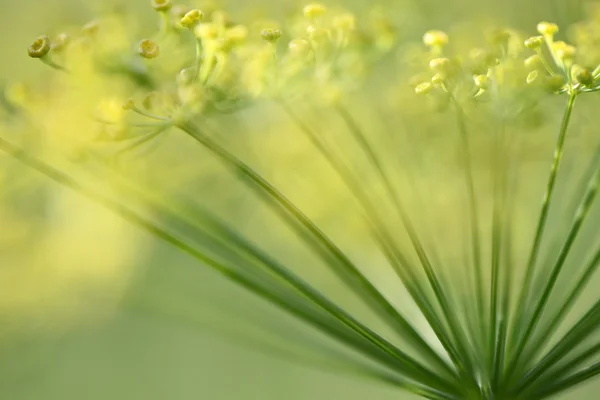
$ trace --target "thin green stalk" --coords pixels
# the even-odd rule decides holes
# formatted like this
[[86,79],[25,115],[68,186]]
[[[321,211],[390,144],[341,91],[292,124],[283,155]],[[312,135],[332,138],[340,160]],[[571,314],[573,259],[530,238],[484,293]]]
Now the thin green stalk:
[[354,181],[352,173],[347,170],[320,141],[315,133],[309,128],[283,103],[283,107],[286,112],[319,150],[340,176],[361,204],[370,218],[373,229],[373,234],[381,249],[392,267],[429,323],[440,342],[451,358],[454,364],[460,367],[459,353],[448,338],[440,321],[426,297],[411,267],[403,268],[408,265],[407,258],[396,249],[389,235],[378,217],[374,207],[359,185]]
[[536,364],[531,370],[527,372],[514,388],[514,391],[522,390],[530,385],[549,369],[558,362],[576,346],[583,342],[590,335],[597,330],[600,319],[600,299],[564,336],[544,357],[541,361]]
[[544,387],[543,389],[534,394],[533,398],[539,399],[541,400],[555,395],[565,390],[572,388],[578,384],[594,377],[600,373],[600,363],[596,363],[560,381],[556,382]]
[[485,329],[484,325],[485,317],[485,306],[483,275],[480,248],[481,250],[479,226],[478,205],[476,194],[471,158],[470,142],[463,110],[460,108],[456,100],[452,95],[451,99],[455,107],[457,115],[457,121],[463,155],[463,168],[465,176],[465,181],[467,188],[470,216],[471,246],[473,262],[475,286],[476,302],[474,309],[476,310],[476,320],[480,320],[480,327],[481,335],[485,337]]
[[460,362],[459,368],[463,369],[467,368],[472,371],[472,366],[468,365],[464,358],[468,353],[464,335],[459,325],[448,299],[447,295],[436,274],[424,248],[413,225],[390,180],[384,168],[372,147],[367,140],[365,135],[352,116],[342,106],[338,106],[336,109],[348,127],[350,132],[368,157],[378,173],[383,182],[387,192],[393,202],[400,217],[431,286],[438,302],[441,307],[446,320],[449,324],[450,330],[458,346],[458,353],[453,356]]
[[[541,387],[545,387],[551,384],[567,377],[574,369],[578,368],[581,364],[590,359],[597,356],[600,351],[600,343],[581,351],[579,355],[565,363],[558,365],[557,370],[547,376],[542,375],[547,369],[539,372],[534,376],[529,376],[525,384],[518,387],[518,393],[534,393]],[[540,377],[544,377],[542,381],[538,382]],[[536,382],[536,385],[532,387]]]
[[[523,356],[527,359],[533,359],[548,341],[581,294],[600,264],[600,244],[594,253],[585,263],[584,272],[572,289],[570,291],[562,305],[552,318],[550,322],[540,329],[540,333],[533,341],[534,346]],[[596,149],[596,154],[591,161],[578,186],[580,189],[576,191],[577,195],[573,197],[572,201],[576,200],[580,203],[580,198],[584,196],[600,165],[600,146]],[[551,247],[556,248],[561,245],[557,242]],[[570,210],[576,207],[577,203],[575,205],[567,207]],[[551,265],[551,261],[548,259],[545,264]],[[536,292],[542,290],[541,286]],[[546,279],[542,281],[545,283]]]
[[571,229],[564,244],[561,249],[560,253],[548,279],[546,285],[538,302],[532,317],[526,329],[523,341],[527,343],[537,325],[547,302],[550,296],[567,257],[584,221],[589,212],[600,187],[600,169],[599,169],[590,182],[588,189],[577,211],[576,216]]
[[[338,331],[328,324],[316,318],[318,316],[309,310],[304,309],[280,296],[274,291],[263,287],[196,249],[123,205],[103,195],[83,186],[68,176],[37,159],[30,156],[14,145],[0,138],[0,149],[8,154],[60,184],[65,186],[85,196],[91,200],[114,212],[121,217],[161,239],[169,243],[237,283],[260,296],[287,310],[298,317],[345,342],[360,348],[369,356],[374,356],[388,366],[403,369],[409,367],[418,371],[425,376],[433,377],[432,373],[409,360],[401,361],[396,357],[400,355],[391,344],[386,344],[382,341],[377,344],[376,334],[368,329],[360,333],[356,331],[361,339],[357,340]],[[435,398],[442,398],[455,399],[454,396],[441,390],[441,393],[447,393],[447,397],[440,397],[438,389],[432,388]],[[366,343],[372,350],[363,348]],[[348,320],[351,325],[355,325]]]
[[[271,204],[275,204],[282,209],[278,212],[283,212],[284,220],[289,223],[307,242],[321,256],[330,261],[328,265],[335,267],[333,271],[362,297],[363,297],[376,313],[383,316],[387,319],[391,318],[405,332],[416,334],[415,340],[422,340],[410,325],[387,300],[343,253],[314,223],[262,177],[241,161],[221,147],[207,138],[194,126],[190,124],[185,124],[179,127],[208,149],[227,165],[237,171],[248,180],[254,190],[258,189],[257,193]],[[297,229],[299,223],[306,232]],[[425,348],[430,346],[424,344]]]
[[[489,343],[491,387],[494,392],[498,387],[501,379],[505,346],[505,336],[504,332],[507,319],[507,309],[498,303],[503,301],[499,295],[501,251],[503,234],[502,229],[506,211],[505,208],[506,176],[505,172],[506,164],[505,156],[506,152],[504,141],[505,133],[505,127],[502,120],[496,138],[496,146],[493,150],[494,156],[492,179],[493,185],[492,230],[492,240],[490,298],[490,339]],[[507,295],[504,291],[501,295]]]
[[[577,92],[571,92],[569,96],[555,147],[554,156],[545,194],[543,200],[532,247],[527,264],[524,280],[517,304],[525,305],[526,301],[529,297],[534,270],[538,255],[546,224],[558,174],[559,168],[561,164],[566,136],[574,105],[577,96]],[[528,326],[527,331],[530,331],[533,324],[526,324],[522,321],[524,316],[523,309],[527,307],[521,306],[518,310],[514,320],[511,332],[511,338],[516,341],[515,345],[511,347],[511,355],[507,370],[510,377],[514,373],[531,332],[522,335],[520,328],[524,325]]]

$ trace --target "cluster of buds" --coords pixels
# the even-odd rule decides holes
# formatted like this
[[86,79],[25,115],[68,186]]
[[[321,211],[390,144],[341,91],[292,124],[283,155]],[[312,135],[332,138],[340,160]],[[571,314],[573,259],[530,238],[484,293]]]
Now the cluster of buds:
[[527,77],[527,83],[531,85],[540,85],[554,93],[568,93],[572,95],[581,92],[586,92],[598,90],[598,85],[597,81],[600,74],[600,67],[593,71],[580,65],[576,64],[577,49],[573,46],[562,41],[555,40],[555,36],[559,32],[559,28],[556,24],[549,22],[540,22],[537,26],[538,36],[533,36],[524,41],[524,45],[535,53],[525,60],[525,65],[530,71]]
[[423,43],[429,50],[430,58],[428,64],[430,72],[428,80],[415,83],[414,87],[416,94],[427,95],[434,91],[455,97],[456,91],[466,89],[470,97],[480,97],[488,88],[490,84],[491,69],[498,65],[498,59],[492,52],[482,49],[475,49],[471,51],[467,62],[445,56],[444,51],[449,42],[449,37],[444,31],[432,30],[425,33],[423,37]]

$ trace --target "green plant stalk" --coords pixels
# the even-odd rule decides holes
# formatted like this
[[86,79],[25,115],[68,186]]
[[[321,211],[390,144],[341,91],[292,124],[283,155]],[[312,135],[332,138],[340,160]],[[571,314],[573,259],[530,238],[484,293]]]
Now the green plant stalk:
[[[501,378],[505,347],[505,332],[507,317],[507,308],[500,304],[500,312],[498,303],[503,301],[499,295],[501,250],[502,246],[502,222],[506,217],[505,203],[506,183],[506,176],[505,172],[506,162],[502,155],[506,154],[504,141],[505,135],[505,127],[502,120],[497,134],[496,147],[493,151],[494,157],[492,178],[493,184],[492,235],[492,247],[491,264],[492,268],[490,288],[490,321],[489,354],[491,379],[490,384],[493,392],[497,391]],[[504,291],[503,296],[508,295]]]
[[353,174],[341,164],[318,138],[316,134],[308,127],[283,103],[283,107],[286,112],[319,150],[340,176],[354,195],[359,201],[369,216],[374,236],[379,245],[381,250],[398,276],[425,317],[442,345],[459,371],[465,371],[461,367],[460,352],[456,350],[445,332],[441,322],[437,316],[420,285],[418,280],[404,255],[395,248],[393,242],[377,215],[375,208],[362,190],[360,185],[354,181]]
[[448,300],[448,296],[443,289],[416,231],[408,215],[382,165],[368,141],[366,137],[352,116],[341,106],[336,106],[337,111],[343,119],[352,135],[371,161],[383,182],[387,192],[393,202],[406,230],[423,269],[427,277],[448,324],[451,332],[458,346],[458,352],[454,356],[458,363],[459,369],[464,370],[468,369],[471,374],[473,373],[471,365],[465,361],[464,357],[469,354],[465,342],[466,338],[460,328],[457,320]]
[[[343,267],[343,271],[334,267],[333,271],[354,289],[361,288],[357,291],[379,315],[383,312],[383,316],[393,317],[395,321],[403,326],[404,319],[395,309],[360,272],[352,263],[318,227],[280,193],[265,180],[248,166],[200,133],[196,127],[188,123],[179,127],[204,146],[228,166],[238,172],[251,183],[250,187],[271,204],[276,204],[278,212],[283,213],[286,221],[309,242],[317,240],[316,244],[311,246],[327,259],[331,261],[330,266]],[[308,236],[302,233],[294,223],[298,223],[309,232]],[[360,289],[365,290],[368,295],[365,299],[364,293]]]
[[549,385],[534,394],[533,398],[539,399],[541,400],[553,396],[578,384],[594,377],[600,373],[600,363],[596,363],[562,380]]
[[486,330],[484,325],[485,317],[485,309],[484,288],[480,247],[478,205],[471,161],[471,154],[470,143],[464,113],[456,100],[452,94],[450,94],[451,100],[455,107],[458,127],[463,155],[463,167],[467,189],[470,215],[470,221],[471,241],[475,286],[476,304],[474,308],[476,311],[475,316],[475,320],[480,322],[479,327],[480,333],[484,338]]
[[[565,378],[567,378],[569,373],[580,366],[584,362],[596,356],[600,351],[600,343],[588,348],[584,349],[579,355],[566,363],[559,366],[557,370],[547,376],[543,375],[547,369],[540,370],[536,370],[536,375],[527,375],[527,384],[518,388],[519,391],[526,394],[529,393],[535,393],[539,388],[548,386]],[[545,379],[537,385],[533,385],[541,376]]]
[[[341,335],[330,326],[315,318],[315,314],[301,308],[280,297],[270,289],[265,289],[242,275],[230,269],[220,262],[205,255],[152,222],[137,214],[128,208],[105,196],[83,186],[68,176],[46,164],[28,155],[17,147],[0,138],[0,149],[32,168],[43,174],[56,182],[77,192],[108,209],[130,222],[159,238],[169,243],[254,293],[287,310],[298,317],[347,343],[352,343],[353,339]],[[380,347],[373,342],[378,349],[384,352],[378,358],[392,368],[407,367],[405,363],[397,364],[398,359],[391,354],[395,352],[392,345]],[[432,388],[425,387],[419,390],[426,393],[426,397],[433,399],[456,399],[454,395]],[[422,369],[422,373],[426,376],[435,377],[427,369]],[[366,350],[367,355],[373,356],[372,351]],[[416,386],[408,382],[409,387]],[[362,347],[359,340],[357,347]],[[413,364],[419,369],[419,365]],[[370,336],[375,333],[366,334]],[[389,359],[384,354],[389,355]]]
[[[586,266],[582,275],[566,297],[566,299],[558,311],[547,325],[542,328],[540,333],[533,342],[535,345],[531,347],[529,351],[525,353],[525,359],[534,359],[535,357],[552,336],[560,324],[588,283],[590,278],[596,271],[600,263],[600,244],[589,260],[585,262]],[[600,146],[596,151],[596,155],[593,159],[588,168],[589,173],[586,173],[585,176],[589,176],[588,182],[581,182],[585,185],[582,190],[577,190],[578,193],[584,192],[583,197],[587,191],[597,172],[600,159]]]
[[533,315],[526,329],[523,339],[524,344],[527,343],[538,323],[547,302],[552,292],[565,261],[576,238],[589,212],[598,192],[600,185],[600,168],[593,178],[581,204],[577,211],[576,216],[568,236],[564,244],[561,249],[558,259],[554,265],[547,283],[537,304]]
[[[586,313],[543,358],[536,366],[526,373],[517,385],[513,389],[513,391],[523,390],[530,385],[542,375],[547,370],[562,359],[569,352],[598,329],[598,324],[600,321],[600,299]],[[539,385],[546,385],[547,381]]]
[[[569,96],[556,143],[553,160],[545,194],[543,200],[532,247],[527,264],[524,280],[517,304],[525,305],[530,293],[530,289],[534,273],[534,269],[538,255],[546,224],[558,174],[559,168],[561,164],[567,132],[577,94],[576,92],[571,92]],[[516,342],[511,348],[507,371],[507,379],[511,378],[518,364],[527,339],[525,337],[529,335],[522,336],[519,327],[527,324],[521,324],[524,315],[522,306],[519,310],[514,318],[510,336]]]

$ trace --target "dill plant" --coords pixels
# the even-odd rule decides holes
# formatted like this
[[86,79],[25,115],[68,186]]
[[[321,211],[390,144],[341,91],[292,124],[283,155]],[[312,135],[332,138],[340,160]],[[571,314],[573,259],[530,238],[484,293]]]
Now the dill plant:
[[[451,48],[450,36],[438,29],[426,32],[413,60],[403,62],[419,69],[411,94],[401,100],[420,104],[421,118],[444,114],[444,125],[457,134],[443,144],[457,153],[459,168],[448,171],[458,188],[460,210],[441,206],[440,213],[458,213],[461,219],[449,234],[460,237],[464,250],[448,267],[438,252],[435,221],[415,216],[407,201],[423,202],[418,174],[401,191],[396,170],[407,166],[375,143],[375,126],[383,126],[385,146],[393,149],[401,126],[411,132],[402,107],[388,109],[379,104],[360,110],[353,100],[368,88],[381,65],[389,65],[394,52],[409,53],[398,40],[392,23],[379,14],[370,26],[361,26],[365,18],[312,3],[286,23],[251,28],[257,24],[236,24],[221,9],[202,10],[173,5],[170,0],[151,1],[159,17],[160,29],[153,37],[140,39],[118,18],[90,23],[75,35],[42,36],[29,47],[28,54],[55,69],[55,77],[33,95],[8,93],[8,128],[21,118],[37,121],[44,112],[54,112],[53,97],[68,92],[81,102],[85,120],[69,120],[81,134],[76,139],[47,137],[38,149],[21,137],[0,137],[0,149],[51,179],[91,199],[309,325],[353,351],[347,354],[332,348],[315,357],[264,341],[254,345],[294,360],[386,383],[429,399],[541,399],[551,397],[593,378],[600,370],[597,358],[600,346],[594,339],[599,320],[599,299],[577,319],[567,317],[600,263],[600,250],[575,246],[590,215],[600,183],[597,154],[593,155],[580,184],[566,182],[574,213],[568,208],[564,235],[549,228],[576,100],[599,89],[600,69],[579,65],[575,47],[555,39],[559,26],[545,21],[536,26],[539,34],[528,39],[512,29],[494,30],[482,45],[464,54]],[[269,211],[378,318],[387,325],[385,331],[369,324],[294,271],[289,260],[264,250],[250,234],[224,220],[192,198],[182,198],[152,182],[153,190],[142,190],[128,174],[135,161],[149,156],[142,151],[173,131],[197,144]],[[258,124],[275,112],[317,152],[361,211],[364,240],[374,243],[405,297],[399,305],[373,278],[368,264],[358,262],[275,184],[237,152],[228,132],[232,119],[241,116],[250,124]],[[547,95],[561,95],[567,100],[549,160],[551,166],[532,222],[533,236],[515,240],[515,185],[521,172],[513,129],[529,120]],[[484,197],[476,154],[483,140],[491,149],[485,180],[492,195]],[[90,184],[87,177],[76,171],[83,165],[116,189],[117,196]],[[409,151],[397,152],[419,158],[429,146],[408,134]],[[84,86],[92,80],[100,91],[100,98],[87,99]],[[583,47],[590,46],[584,23],[579,32]],[[407,315],[409,307],[417,311],[421,325]],[[353,150],[340,151],[339,140],[350,143]],[[426,190],[434,191],[444,183],[434,180]],[[544,245],[544,238],[554,233],[552,246]],[[255,108],[257,104],[269,107],[266,115]]]

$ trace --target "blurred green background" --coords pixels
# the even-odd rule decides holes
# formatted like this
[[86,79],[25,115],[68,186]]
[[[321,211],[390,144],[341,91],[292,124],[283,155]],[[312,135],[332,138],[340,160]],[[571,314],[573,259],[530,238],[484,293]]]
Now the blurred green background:
[[[296,399],[402,399],[411,397],[389,388],[300,366],[262,354],[230,340],[214,327],[227,327],[227,332],[240,333],[256,325],[294,340],[302,335],[303,328],[278,311],[201,268],[177,251],[123,223],[109,213],[49,183],[48,187],[71,210],[76,210],[84,221],[74,227],[70,217],[55,218],[50,231],[74,230],[78,240],[73,245],[85,248],[84,254],[94,259],[110,251],[110,240],[97,240],[124,232],[135,238],[136,246],[124,260],[110,259],[106,262],[130,271],[126,287],[117,295],[105,294],[114,304],[106,311],[104,294],[92,291],[68,298],[60,307],[86,310],[89,315],[66,322],[55,321],[53,310],[44,318],[44,309],[34,318],[6,318],[0,322],[18,334],[0,337],[0,399],[15,400],[124,400],[259,399],[263,400]],[[120,2],[110,1],[57,0],[51,2],[31,0],[1,0],[0,5],[0,84],[27,79],[35,76],[41,67],[27,58],[25,49],[37,35],[47,32],[55,32],[63,25],[80,25],[94,18],[98,11]],[[529,30],[540,20],[549,19],[565,25],[584,17],[586,7],[577,0],[483,0],[424,0],[415,4],[388,2],[402,22],[402,7],[419,8],[424,12],[417,23],[402,31],[403,38],[417,40],[425,30],[433,28],[444,29],[472,21],[485,20]],[[301,7],[304,2],[278,0],[224,1],[226,8],[253,7],[257,3],[274,17],[292,7]],[[126,0],[121,5],[138,11],[140,21],[151,21],[154,16],[146,0]],[[563,397],[572,399],[595,398],[600,383],[593,383]],[[362,0],[344,2],[347,7],[361,9],[372,4]],[[0,262],[11,263],[9,255],[0,253]],[[31,275],[32,280],[53,279]],[[78,261],[86,268],[85,256]],[[85,219],[86,213],[93,214],[93,219]],[[37,249],[34,241],[29,249]]]

